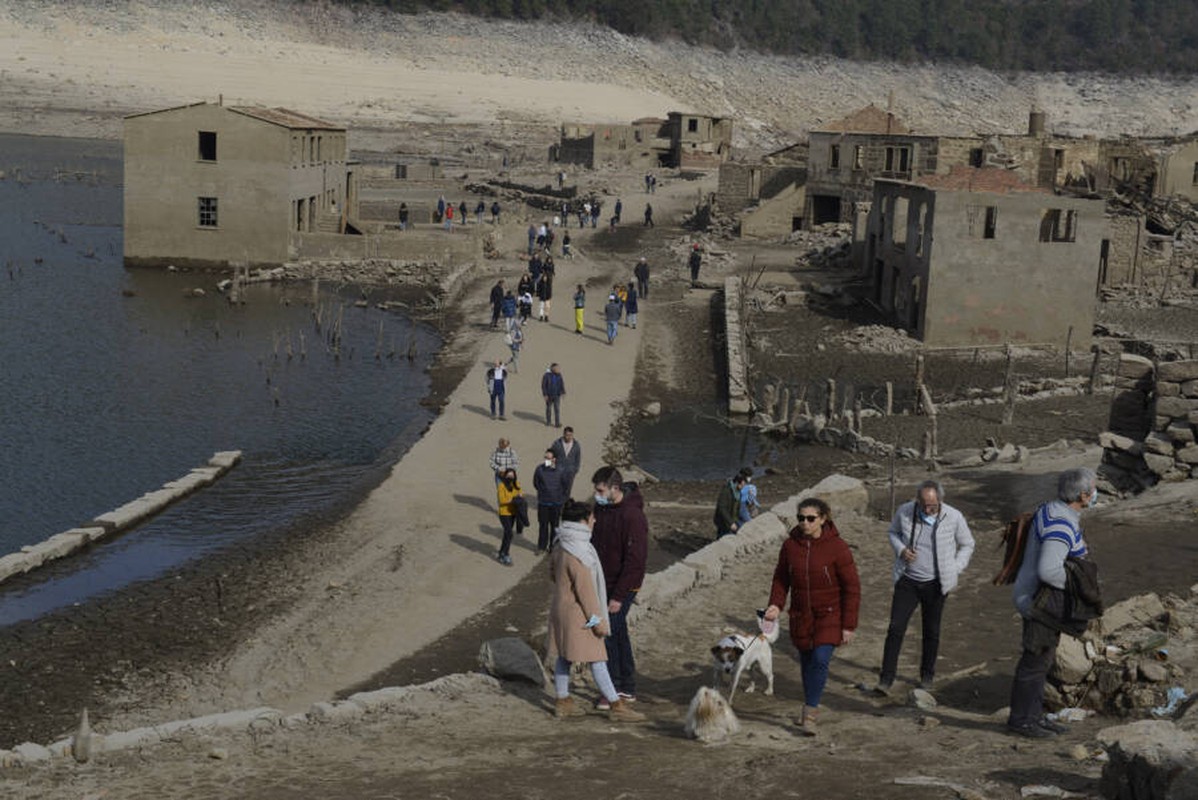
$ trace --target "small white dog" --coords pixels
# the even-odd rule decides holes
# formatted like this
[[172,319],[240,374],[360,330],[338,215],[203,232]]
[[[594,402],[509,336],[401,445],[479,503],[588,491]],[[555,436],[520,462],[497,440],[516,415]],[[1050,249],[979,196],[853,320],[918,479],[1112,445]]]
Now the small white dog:
[[768,682],[764,694],[773,695],[772,646],[779,636],[779,626],[776,620],[767,622],[764,618],[764,611],[759,609],[757,613],[760,632],[756,635],[744,634],[731,634],[720,640],[711,650],[714,659],[713,672],[713,688],[719,688],[722,676],[731,676],[731,686],[728,699],[731,703],[742,675],[755,665]]
[[717,690],[704,686],[699,688],[689,706],[684,730],[687,736],[706,743],[721,742],[740,731],[740,724],[729,704]]

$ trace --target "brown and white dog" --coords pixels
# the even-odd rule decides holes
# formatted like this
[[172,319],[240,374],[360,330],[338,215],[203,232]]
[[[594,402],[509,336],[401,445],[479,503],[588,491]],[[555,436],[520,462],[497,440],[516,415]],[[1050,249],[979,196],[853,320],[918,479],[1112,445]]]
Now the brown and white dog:
[[729,704],[717,690],[704,686],[698,689],[689,706],[684,731],[687,736],[706,743],[718,742],[728,739],[739,731],[740,725]]
[[[731,634],[721,639],[711,650],[714,659],[713,672],[713,688],[719,689],[723,676],[729,676],[731,680],[729,699],[730,705],[741,678],[751,667],[756,666],[768,682],[764,694],[773,695],[772,646],[779,636],[779,626],[776,620],[766,622],[763,610],[758,610],[758,624],[760,631],[757,635],[743,634]],[[751,687],[745,691],[752,691]]]

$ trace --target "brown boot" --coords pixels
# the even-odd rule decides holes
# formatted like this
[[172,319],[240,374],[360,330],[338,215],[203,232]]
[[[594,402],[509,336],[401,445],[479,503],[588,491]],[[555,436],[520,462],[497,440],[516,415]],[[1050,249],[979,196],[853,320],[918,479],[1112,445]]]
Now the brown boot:
[[819,708],[804,705],[802,711],[802,716],[799,725],[799,731],[802,735],[812,737],[817,736],[817,724],[819,713]]
[[576,704],[572,696],[568,696],[564,698],[558,698],[555,703],[554,715],[560,719],[583,716],[587,713],[585,709]]
[[610,720],[616,722],[642,722],[646,720],[646,716],[632,709],[630,705],[625,699],[621,698],[611,703],[609,714]]

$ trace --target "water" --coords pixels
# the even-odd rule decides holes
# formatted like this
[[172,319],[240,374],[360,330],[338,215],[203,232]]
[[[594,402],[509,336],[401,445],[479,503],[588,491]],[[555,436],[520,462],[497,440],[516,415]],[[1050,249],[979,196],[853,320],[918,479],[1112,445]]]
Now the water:
[[[18,592],[0,588],[0,625],[27,618],[163,572],[234,541],[325,520],[373,487],[433,417],[418,401],[429,391],[426,369],[440,342],[434,330],[400,315],[353,307],[357,295],[322,288],[316,301],[330,316],[343,309],[342,357],[335,358],[312,323],[312,286],[250,286],[247,305],[233,307],[213,289],[220,275],[124,269],[122,263],[120,143],[0,135],[0,331],[0,553],[6,553],[87,521],[203,464],[217,450],[241,449],[245,460],[217,484],[192,495],[140,527],[70,561],[73,569]],[[374,359],[381,321],[385,353],[395,347],[397,357]],[[186,298],[186,289],[204,287],[207,297]],[[405,355],[414,340],[418,355],[412,362]]]
[[716,409],[689,408],[665,413],[654,419],[639,420],[633,423],[632,433],[638,464],[660,480],[682,481],[727,479],[743,467],[753,465],[760,454],[769,448],[768,440],[746,425],[729,425]]

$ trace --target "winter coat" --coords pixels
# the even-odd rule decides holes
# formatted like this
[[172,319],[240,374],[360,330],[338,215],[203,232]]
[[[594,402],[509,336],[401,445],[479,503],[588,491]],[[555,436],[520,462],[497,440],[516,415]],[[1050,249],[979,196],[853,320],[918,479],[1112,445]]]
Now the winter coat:
[[592,615],[604,617],[604,610],[599,607],[598,597],[590,571],[580,560],[560,547],[553,547],[550,558],[550,572],[554,585],[550,601],[547,642],[548,658],[553,661],[559,655],[572,662],[588,663],[607,660],[604,638],[584,626]]
[[713,518],[713,522],[718,532],[730,532],[738,522],[740,507],[739,494],[731,482],[725,482],[718,494]]
[[622,312],[622,306],[618,300],[611,299],[606,305],[604,310],[605,322],[619,322]]
[[552,276],[548,273],[544,273],[537,285],[537,297],[543,301],[548,301],[552,299]]
[[514,516],[516,512],[512,502],[523,493],[517,479],[510,490],[502,480],[497,485],[497,498],[498,512],[499,516]]
[[534,475],[534,487],[537,493],[537,501],[539,505],[561,506],[565,501],[564,472],[556,467],[547,467],[542,463],[535,468]]
[[643,497],[634,484],[625,484],[623,497],[620,503],[604,505],[595,504],[595,522],[592,534],[592,542],[602,563],[609,600],[626,601],[630,592],[639,590],[644,579],[647,555],[648,524],[643,511]]
[[643,282],[649,280],[649,267],[647,262],[638,262],[634,269],[634,276],[639,280]]
[[809,651],[820,645],[839,645],[842,641],[842,631],[857,629],[860,600],[860,582],[850,549],[840,536],[834,524],[827,521],[819,538],[803,537],[798,527],[794,528],[782,546],[773,578],[769,603],[782,609],[789,593],[791,604],[788,615],[791,640],[799,651]]
[[556,458],[558,467],[571,475],[575,475],[580,471],[582,454],[580,444],[576,438],[568,455],[566,452],[564,439],[559,437],[550,447]]
[[490,293],[490,304],[494,307],[499,307],[502,303],[505,293],[502,287],[498,285],[493,286]]
[[963,515],[953,507],[942,503],[940,512],[933,526],[928,526],[918,515],[917,503],[913,500],[902,504],[896,512],[888,531],[890,542],[895,554],[895,560],[892,571],[892,579],[896,584],[907,570],[907,562],[902,559],[902,551],[915,539],[918,545],[924,544],[927,538],[934,535],[935,541],[934,557],[939,574],[941,593],[947,594],[956,588],[960,574],[967,566],[975,547],[975,542]]
[[564,396],[566,393],[563,376],[559,373],[556,373],[551,370],[547,370],[542,376],[541,387],[541,391],[542,395],[550,398]]
[[625,302],[625,311],[629,314],[634,314],[638,313],[638,297],[635,289],[629,289],[627,295]]
[[514,296],[510,295],[506,295],[501,302],[501,311],[503,316],[509,318],[515,317],[517,308],[516,300]]

